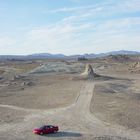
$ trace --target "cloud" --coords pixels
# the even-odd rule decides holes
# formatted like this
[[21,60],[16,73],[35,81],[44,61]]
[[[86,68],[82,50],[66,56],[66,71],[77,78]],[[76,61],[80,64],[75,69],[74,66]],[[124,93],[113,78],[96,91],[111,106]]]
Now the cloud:
[[[36,29],[29,31],[26,36],[26,38],[23,42],[25,43],[22,43],[22,48],[28,48],[28,50],[32,50],[35,51],[39,49],[42,52],[47,52],[49,51],[55,53],[61,50],[61,51],[64,50],[69,49],[75,46],[80,46],[81,42],[79,42],[79,40],[83,35],[82,30],[83,32],[90,28],[91,25],[89,24],[82,24],[77,26],[75,25],[63,23],[58,23],[60,24],[57,24],[45,27],[39,27]],[[27,49],[26,50],[27,52]]]
[[11,54],[11,51],[14,55],[15,51],[15,46],[18,47],[16,46],[17,40],[9,37],[2,37],[1,35],[0,40],[0,54]]
[[[139,51],[140,36],[139,38],[139,36],[132,36],[128,35],[124,34],[126,35],[120,35],[108,36],[103,39],[98,38],[100,37],[95,38],[97,39],[90,42],[89,43],[88,45],[91,46],[95,46],[93,47],[97,49],[94,49],[99,52],[105,52],[115,50],[119,50],[123,49],[128,50],[135,50]],[[94,50],[93,48],[90,50]],[[99,41],[96,41],[97,40]]]
[[75,14],[79,15],[80,13],[81,15],[80,14],[81,18],[83,14],[86,15],[93,16],[96,12],[96,14],[98,13],[103,14],[100,16],[104,17],[102,16],[109,16],[115,14],[129,13],[133,12],[137,12],[139,11],[140,13],[140,1],[138,0],[130,0],[124,1],[120,0],[113,2],[115,1],[109,0],[107,1],[103,1],[100,3],[96,3],[92,2],[95,4],[82,6],[72,7],[64,7],[56,9],[49,11],[52,13],[60,13],[58,12],[65,13],[69,13],[73,15],[73,16],[77,16]]
[[130,12],[134,11],[132,12],[139,11],[140,11],[140,1],[138,0],[129,0],[122,2],[122,3],[121,5],[120,3],[118,7],[124,11]]
[[137,33],[138,29],[137,29],[140,25],[140,18],[138,17],[133,17],[129,18],[124,18],[120,19],[108,20],[101,23],[97,26],[97,31],[102,33],[106,32],[104,33],[114,33],[112,32],[117,33],[121,33],[125,32],[136,31]]
[[65,12],[79,12],[77,13],[82,12],[88,10],[93,9],[97,7],[97,4],[93,5],[84,6],[72,7],[65,7],[53,10],[49,11],[52,13]]
[[[84,6],[70,7],[64,7],[52,10],[48,13],[51,15],[56,16],[56,13],[60,14],[64,14],[56,23],[52,22],[46,26],[40,25],[37,27],[27,28],[23,38],[18,41],[18,44],[15,49],[16,51],[21,52],[25,54],[42,52],[59,53],[69,54],[82,53],[94,53],[123,49],[133,50],[134,48],[139,51],[140,37],[140,18],[135,16],[130,16],[132,15],[128,13],[132,13],[138,11],[139,11],[140,7],[139,0],[134,0],[120,1],[122,0],[114,1],[110,0],[99,4]],[[0,38],[0,46],[11,46],[15,43],[13,39],[7,38]],[[11,47],[6,47],[9,48]]]
[[115,19],[105,21],[100,23],[101,24],[97,24],[86,22],[85,22],[78,24],[68,23],[63,20],[49,26],[43,27],[39,27],[35,29],[31,30],[26,34],[26,38],[23,42],[22,44],[23,48],[27,47],[26,51],[30,52],[32,51],[37,53],[39,49],[41,52],[62,53],[68,54],[81,53],[89,53],[93,52],[96,53],[100,51],[102,52],[106,51],[117,50],[124,48],[128,49],[133,49],[134,47],[138,50],[139,45],[140,41],[140,33],[139,33],[137,28],[135,28],[140,26],[140,18],[130,17],[132,18]]
[[0,37],[0,47],[3,47],[12,45],[16,43],[16,40],[12,38],[4,37]]

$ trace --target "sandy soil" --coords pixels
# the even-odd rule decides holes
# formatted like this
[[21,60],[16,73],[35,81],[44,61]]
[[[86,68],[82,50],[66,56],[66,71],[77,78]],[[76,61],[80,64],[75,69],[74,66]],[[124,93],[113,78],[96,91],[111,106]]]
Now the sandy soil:
[[119,124],[129,129],[140,131],[140,112],[138,111],[140,108],[140,88],[138,87],[136,87],[136,83],[140,83],[140,81],[138,80],[123,80],[115,79],[117,80],[112,80],[101,82],[98,83],[95,87],[95,95],[92,99],[91,106],[91,113],[92,111],[94,115],[104,121],[109,122],[112,124]]
[[6,89],[2,89],[3,92],[0,92],[0,103],[2,104],[11,105],[25,108],[44,109],[59,107],[66,105],[66,106],[72,103],[77,94],[81,87],[81,82],[79,81],[75,81],[71,80],[69,76],[61,75],[43,75],[39,76],[34,76],[37,80],[34,86],[29,87],[24,90],[19,90],[19,87],[14,87],[13,91],[10,91]]
[[[5,88],[12,88],[7,86],[1,87],[0,98],[0,139],[5,140],[43,140],[47,139],[54,140],[70,139],[89,140],[139,140],[140,134],[140,127],[139,120],[140,116],[139,111],[139,92],[140,94],[139,84],[140,80],[137,75],[133,74],[133,76],[128,72],[124,76],[124,72],[126,69],[114,71],[117,64],[105,64],[109,66],[101,67],[103,63],[97,63],[94,65],[95,71],[105,75],[95,78],[94,81],[78,79],[73,78],[76,74],[66,74],[65,72],[60,74],[56,73],[44,75],[40,74],[30,75],[27,76],[29,79],[34,82],[34,86],[24,86],[24,90],[17,88],[10,92]],[[31,132],[35,128],[45,124],[54,124],[59,126],[60,130],[58,133],[41,136],[35,135]],[[77,67],[81,66],[78,63]],[[31,75],[31,80],[28,76]],[[120,75],[122,71],[123,76]],[[121,65],[120,63],[117,65]]]

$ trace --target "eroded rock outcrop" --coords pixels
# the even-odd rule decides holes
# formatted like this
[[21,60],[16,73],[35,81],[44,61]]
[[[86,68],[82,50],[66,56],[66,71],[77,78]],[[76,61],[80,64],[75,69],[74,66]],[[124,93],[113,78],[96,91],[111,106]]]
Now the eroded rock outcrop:
[[87,64],[84,71],[81,75],[82,76],[89,79],[94,79],[95,75],[96,75],[91,65],[89,64]]

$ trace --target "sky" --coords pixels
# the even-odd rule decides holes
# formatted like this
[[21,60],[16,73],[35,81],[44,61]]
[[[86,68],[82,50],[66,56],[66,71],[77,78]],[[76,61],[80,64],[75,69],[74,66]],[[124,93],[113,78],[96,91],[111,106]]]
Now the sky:
[[38,53],[50,53],[55,54],[62,53],[66,55],[78,54],[93,53],[98,53],[121,50],[127,50],[140,51],[140,0],[0,0],[0,55],[22,55]]

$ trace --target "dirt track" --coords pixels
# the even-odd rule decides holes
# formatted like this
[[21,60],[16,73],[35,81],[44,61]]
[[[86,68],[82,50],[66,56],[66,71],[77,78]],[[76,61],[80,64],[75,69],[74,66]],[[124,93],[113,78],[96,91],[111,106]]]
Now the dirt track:
[[[18,111],[22,111],[26,113],[25,117],[24,118],[21,122],[10,124],[5,125],[5,124],[0,126],[0,140],[30,140],[61,139],[81,139],[86,140],[84,139],[101,140],[139,140],[140,134],[139,134],[135,132],[131,132],[128,130],[119,126],[112,126],[100,120],[93,116],[90,112],[90,105],[91,99],[94,94],[93,89],[94,91],[94,86],[96,83],[89,81],[83,81],[83,85],[75,100],[75,102],[71,105],[70,106],[61,108],[44,110],[28,109],[17,107],[16,106],[0,105],[0,107]],[[45,123],[48,124],[54,124],[59,126],[60,128],[60,132],[55,134],[43,136],[40,136],[32,134],[32,129]]]

